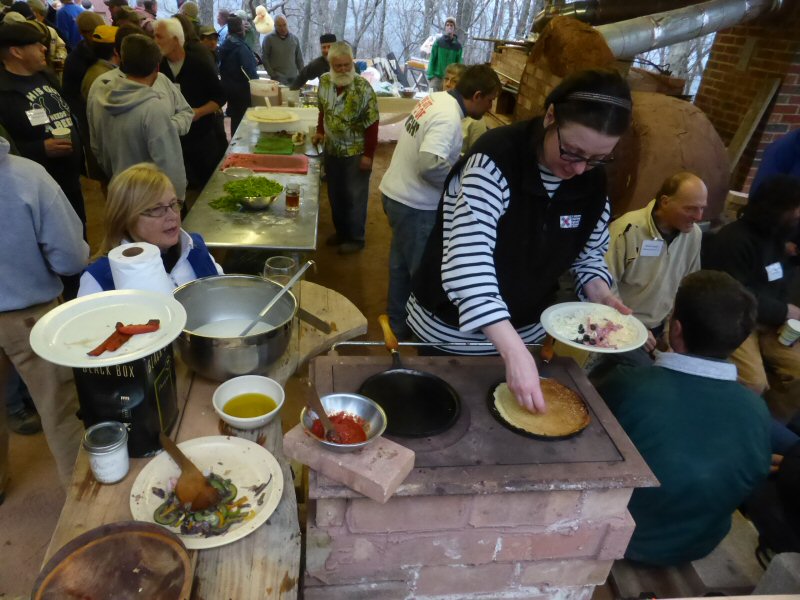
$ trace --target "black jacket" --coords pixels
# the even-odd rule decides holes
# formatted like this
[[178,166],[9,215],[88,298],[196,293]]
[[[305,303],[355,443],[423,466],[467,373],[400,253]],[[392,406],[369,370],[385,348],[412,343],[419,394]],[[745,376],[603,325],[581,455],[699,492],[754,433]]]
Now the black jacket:
[[[552,200],[543,186],[537,165],[544,135],[542,119],[538,118],[491,130],[481,136],[465,158],[455,165],[445,185],[446,190],[451,178],[460,171],[467,159],[474,154],[485,154],[491,158],[509,184],[510,198],[508,208],[498,221],[494,260],[500,295],[508,306],[513,326],[518,327],[538,322],[542,311],[551,304],[558,287],[558,278],[570,267],[586,244],[603,212],[606,201],[606,178],[603,169],[597,168],[562,182]],[[421,305],[452,326],[458,326],[458,310],[448,299],[442,286],[441,271],[443,247],[443,212],[441,202],[437,221],[429,239],[423,259],[413,281],[413,293]],[[579,218],[578,227],[563,227],[560,219],[566,215]]]
[[326,58],[320,55],[302,68],[290,87],[293,90],[299,90],[305,85],[307,81],[320,77],[323,74],[330,71],[330,67]]
[[[740,219],[723,227],[720,231],[706,240],[703,252],[702,263],[704,269],[720,270],[728,273],[747,288],[756,296],[758,303],[758,323],[777,326],[785,321],[787,313],[787,293],[786,277],[789,272],[789,265],[785,252],[783,239],[779,239],[773,232],[764,230],[745,216]],[[780,264],[783,272],[783,277],[770,282],[766,266]]]

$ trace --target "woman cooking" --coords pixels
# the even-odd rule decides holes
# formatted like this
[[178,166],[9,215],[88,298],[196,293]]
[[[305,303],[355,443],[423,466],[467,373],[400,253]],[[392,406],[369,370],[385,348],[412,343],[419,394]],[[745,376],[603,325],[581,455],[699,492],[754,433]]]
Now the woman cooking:
[[[567,269],[574,275],[578,295],[583,299],[608,305],[628,315],[631,311],[609,290],[612,280],[604,261],[609,239],[607,227],[610,216],[603,165],[611,161],[613,149],[630,124],[632,103],[628,86],[616,71],[595,69],[581,72],[564,79],[546,98],[544,116],[492,130],[483,135],[446,181],[439,217],[413,284],[413,293],[407,306],[409,326],[421,341],[452,343],[490,340],[504,361],[507,383],[521,405],[532,411],[545,411],[536,363],[524,344],[538,341],[546,334],[538,320],[543,310],[553,302],[559,278]],[[466,346],[447,349],[461,353],[492,353],[481,348]]]
[[180,211],[182,202],[176,198],[175,189],[166,174],[153,164],[141,163],[128,168],[113,178],[109,186],[105,214],[105,236],[100,249],[101,257],[94,261],[81,276],[78,296],[115,289],[107,253],[120,244],[132,242],[147,242],[160,248],[165,270],[176,287],[201,277],[222,274],[222,270],[210,254],[199,234],[189,234],[181,229]]

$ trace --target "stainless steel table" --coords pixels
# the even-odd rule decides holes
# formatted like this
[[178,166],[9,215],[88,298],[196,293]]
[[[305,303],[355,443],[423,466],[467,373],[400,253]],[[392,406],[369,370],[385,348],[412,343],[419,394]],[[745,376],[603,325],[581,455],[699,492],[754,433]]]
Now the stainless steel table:
[[[320,171],[321,159],[309,158],[309,169],[306,175],[279,173],[256,173],[284,184],[292,182],[301,184],[302,190],[300,209],[297,213],[287,213],[283,194],[265,211],[222,212],[211,207],[208,203],[224,194],[223,186],[230,178],[217,170],[203,190],[183,222],[183,229],[201,234],[209,247],[226,248],[276,250],[297,253],[316,250],[319,205]],[[237,130],[226,153],[252,153],[260,133],[257,125],[245,118]],[[310,140],[307,140],[306,149],[310,149]]]

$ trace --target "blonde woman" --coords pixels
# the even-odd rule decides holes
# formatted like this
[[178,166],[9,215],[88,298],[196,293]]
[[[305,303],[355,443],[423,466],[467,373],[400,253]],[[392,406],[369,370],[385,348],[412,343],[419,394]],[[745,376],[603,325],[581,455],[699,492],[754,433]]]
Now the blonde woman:
[[109,186],[105,215],[105,236],[97,259],[87,269],[81,277],[78,297],[115,288],[107,255],[110,250],[123,243],[136,242],[147,242],[160,248],[166,272],[177,287],[197,278],[220,274],[222,270],[210,254],[200,234],[189,234],[181,229],[180,210],[183,202],[176,198],[175,190],[167,175],[152,163],[139,163],[128,168],[113,178]]

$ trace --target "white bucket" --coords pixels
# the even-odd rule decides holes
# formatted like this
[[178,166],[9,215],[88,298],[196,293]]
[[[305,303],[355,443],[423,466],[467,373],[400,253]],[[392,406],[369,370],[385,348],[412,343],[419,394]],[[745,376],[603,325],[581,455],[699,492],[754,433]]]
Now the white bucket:
[[280,92],[279,83],[272,80],[254,79],[249,81],[251,96],[251,106],[280,106]]

